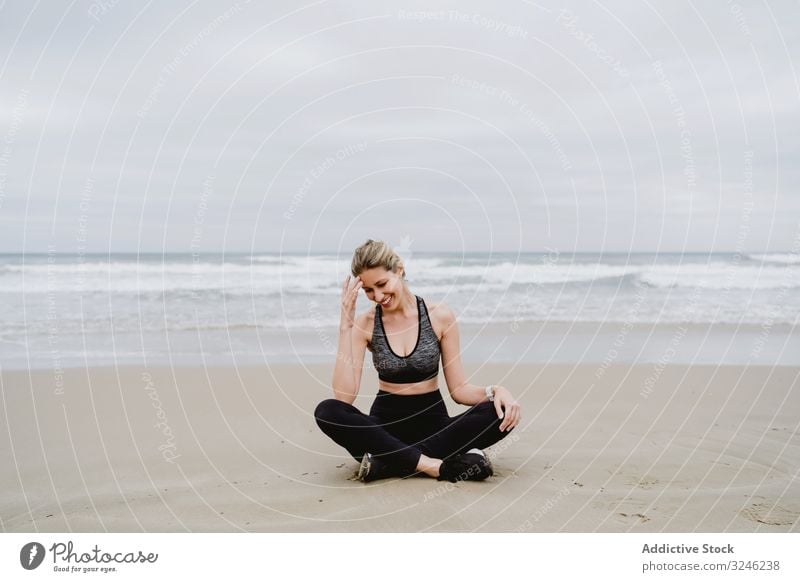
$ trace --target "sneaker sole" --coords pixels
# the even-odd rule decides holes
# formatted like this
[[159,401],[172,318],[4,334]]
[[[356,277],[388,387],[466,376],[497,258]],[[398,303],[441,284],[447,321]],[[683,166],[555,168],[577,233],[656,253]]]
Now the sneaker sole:
[[357,475],[357,480],[365,482],[366,477],[368,474],[371,466],[372,456],[368,453],[363,456]]

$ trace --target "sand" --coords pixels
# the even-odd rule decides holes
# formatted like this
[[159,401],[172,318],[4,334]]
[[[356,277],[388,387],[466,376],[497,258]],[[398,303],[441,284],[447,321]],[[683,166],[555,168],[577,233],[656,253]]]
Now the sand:
[[[363,483],[351,480],[358,464],[319,431],[311,415],[316,403],[330,395],[331,366],[103,368],[65,370],[62,377],[49,370],[2,372],[0,527],[7,532],[220,532],[243,531],[332,532],[522,531],[539,532],[800,532],[800,437],[800,368],[776,367],[613,365],[525,365],[466,366],[475,383],[499,382],[511,389],[522,402],[523,423],[489,452],[497,474],[486,482],[449,484],[422,477]],[[373,375],[367,373],[356,405],[366,411],[377,388]],[[449,400],[443,377],[439,381],[452,414],[464,409]]]

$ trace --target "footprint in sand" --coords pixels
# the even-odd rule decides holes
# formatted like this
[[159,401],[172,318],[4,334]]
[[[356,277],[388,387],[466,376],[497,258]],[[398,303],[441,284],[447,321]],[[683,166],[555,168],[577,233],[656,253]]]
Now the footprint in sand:
[[792,511],[776,505],[771,505],[767,503],[754,503],[745,508],[741,512],[742,516],[755,522],[768,525],[781,526],[791,526],[797,521],[800,514],[796,511]]
[[629,523],[634,522],[638,524],[642,524],[651,521],[649,517],[642,513],[631,513],[619,512],[618,515],[623,518]]
[[627,484],[636,487],[647,490],[654,488],[660,484],[659,480],[654,478],[648,477],[640,477],[632,476],[628,479]]

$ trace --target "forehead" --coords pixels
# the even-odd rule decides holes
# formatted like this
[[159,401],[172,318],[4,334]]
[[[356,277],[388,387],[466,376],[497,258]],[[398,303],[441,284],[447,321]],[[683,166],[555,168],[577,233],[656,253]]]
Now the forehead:
[[359,275],[365,287],[370,287],[374,285],[378,282],[389,277],[392,274],[383,267],[376,267],[364,271]]

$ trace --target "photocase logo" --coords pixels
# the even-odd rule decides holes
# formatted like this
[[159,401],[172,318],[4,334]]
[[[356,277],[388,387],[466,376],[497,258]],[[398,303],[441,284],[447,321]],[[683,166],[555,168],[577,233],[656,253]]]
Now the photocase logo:
[[29,542],[23,546],[20,552],[20,562],[23,568],[27,570],[32,570],[37,568],[42,562],[45,556],[45,549],[43,545],[37,542]]
[[393,249],[396,253],[402,257],[406,262],[410,261],[413,253],[412,252],[411,246],[414,242],[409,235],[404,235],[401,239],[399,245],[395,246]]

